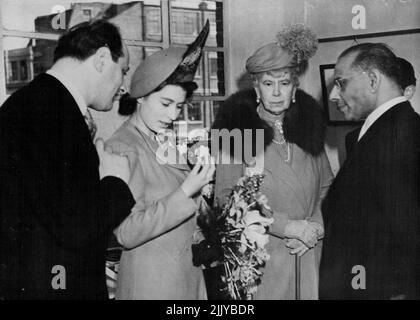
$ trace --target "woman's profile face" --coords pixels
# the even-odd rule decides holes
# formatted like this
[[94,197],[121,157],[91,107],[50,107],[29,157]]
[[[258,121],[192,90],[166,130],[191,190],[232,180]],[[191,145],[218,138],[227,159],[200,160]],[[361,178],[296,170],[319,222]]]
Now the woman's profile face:
[[141,105],[139,109],[139,114],[148,130],[155,134],[162,130],[168,129],[172,127],[173,123],[179,116],[186,101],[186,92],[182,87],[175,85],[167,85],[160,90],[161,91],[154,92],[147,96],[142,98]]
[[290,107],[291,101],[295,92],[295,86],[292,81],[291,74],[289,71],[282,71],[274,73],[265,73],[258,77],[255,88],[264,108],[269,112],[276,115],[280,115],[281,114]]

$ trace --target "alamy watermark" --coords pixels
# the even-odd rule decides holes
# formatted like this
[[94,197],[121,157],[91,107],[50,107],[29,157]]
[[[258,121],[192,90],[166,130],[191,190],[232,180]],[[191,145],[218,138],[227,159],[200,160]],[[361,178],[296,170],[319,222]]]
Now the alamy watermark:
[[181,164],[194,163],[200,158],[202,162],[206,164],[210,162],[210,156],[214,159],[216,164],[240,164],[244,163],[248,166],[262,168],[264,167],[264,129],[243,129],[245,130],[235,129],[231,130],[225,129],[211,129],[209,133],[210,139],[205,138],[188,147],[188,139],[181,139],[189,134],[186,132],[177,132],[167,129],[159,132],[157,136],[159,143],[156,153],[156,159],[161,164]]
[[364,266],[360,265],[356,265],[352,267],[351,273],[356,275],[352,278],[351,285],[354,290],[365,290],[366,288],[366,270]]
[[64,266],[60,265],[54,265],[51,271],[52,274],[54,274],[51,281],[51,285],[54,290],[65,290],[66,288],[66,270]]

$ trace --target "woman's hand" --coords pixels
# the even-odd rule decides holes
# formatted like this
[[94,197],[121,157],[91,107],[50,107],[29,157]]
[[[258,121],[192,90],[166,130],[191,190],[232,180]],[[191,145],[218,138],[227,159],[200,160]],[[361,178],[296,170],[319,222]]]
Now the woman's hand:
[[286,245],[286,247],[292,249],[289,253],[293,255],[296,254],[299,256],[301,256],[305,254],[309,249],[304,243],[297,239],[288,239]]
[[322,225],[320,223],[312,221],[308,221],[309,224],[313,226],[316,230],[317,232],[317,236],[318,240],[321,240],[324,236],[324,229]]
[[287,224],[285,228],[285,236],[288,238],[297,239],[303,242],[307,247],[311,248],[315,246],[318,240],[318,235],[317,228],[312,224],[305,220],[290,220]]
[[113,176],[117,177],[121,179],[127,184],[130,176],[130,171],[128,159],[126,156],[124,156],[112,153],[112,151],[109,147],[105,148],[103,139],[99,138],[95,141],[97,151],[100,161],[99,169],[100,179],[101,179],[107,176]]
[[208,157],[206,162],[205,160],[204,164],[203,161],[200,157],[197,162],[188,176],[184,182],[182,183],[181,188],[188,197],[192,197],[201,190],[202,187],[210,182],[213,178],[215,171],[215,161],[213,157]]

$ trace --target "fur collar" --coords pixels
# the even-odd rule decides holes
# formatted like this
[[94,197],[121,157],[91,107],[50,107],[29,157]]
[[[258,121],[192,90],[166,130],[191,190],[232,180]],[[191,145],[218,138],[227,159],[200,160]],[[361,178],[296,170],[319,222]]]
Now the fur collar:
[[[305,151],[315,156],[319,154],[323,150],[326,131],[326,120],[322,109],[313,97],[299,88],[296,93],[296,102],[286,111],[283,123],[284,136],[286,140],[297,145]],[[242,130],[247,129],[264,129],[264,148],[271,144],[274,135],[273,128],[264,120],[260,118],[256,110],[257,106],[255,89],[246,89],[238,92],[230,96],[223,104],[220,108],[211,129],[221,129],[225,128],[229,130],[237,128]]]

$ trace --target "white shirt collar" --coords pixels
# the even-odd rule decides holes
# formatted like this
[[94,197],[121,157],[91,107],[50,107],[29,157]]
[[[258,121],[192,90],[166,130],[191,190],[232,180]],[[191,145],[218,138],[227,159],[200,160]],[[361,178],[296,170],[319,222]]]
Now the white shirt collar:
[[366,119],[363,125],[359,134],[358,141],[360,141],[362,137],[373,124],[374,122],[380,118],[383,114],[394,106],[402,102],[407,101],[407,100],[404,96],[401,96],[394,98],[384,103],[371,112],[367,118]]
[[83,116],[86,114],[87,110],[87,105],[83,97],[80,93],[78,89],[64,76],[60,73],[55,70],[49,69],[46,73],[54,77],[62,83],[70,93],[73,97],[77,104]]

